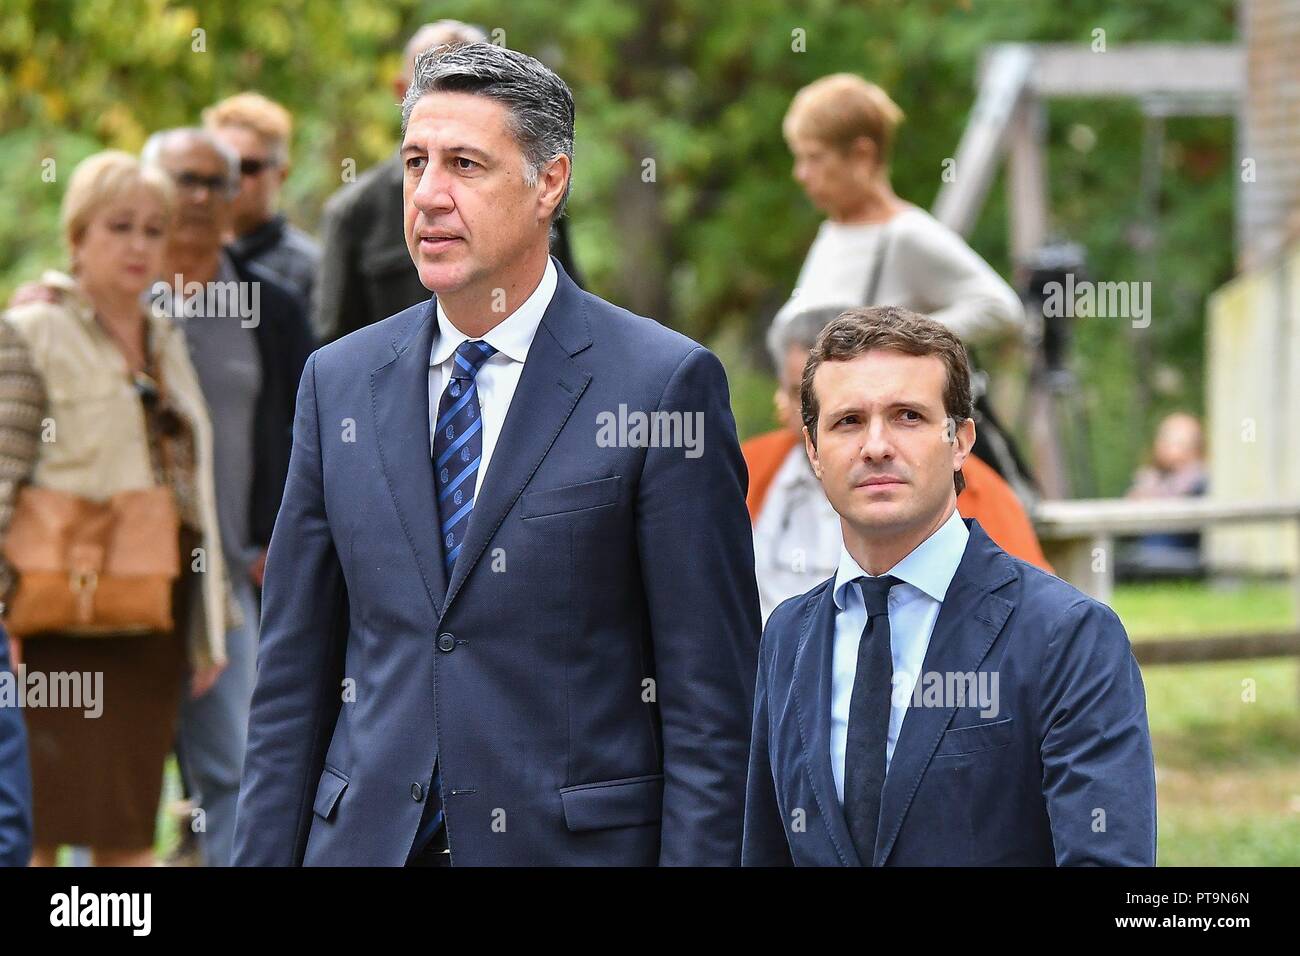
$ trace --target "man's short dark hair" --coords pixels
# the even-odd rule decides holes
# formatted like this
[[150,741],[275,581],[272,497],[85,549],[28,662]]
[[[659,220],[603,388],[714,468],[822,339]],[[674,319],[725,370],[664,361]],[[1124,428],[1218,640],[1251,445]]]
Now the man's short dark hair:
[[[944,362],[946,373],[943,397],[945,413],[952,419],[954,432],[965,420],[973,417],[973,398],[968,354],[960,339],[940,322],[903,308],[888,306],[857,308],[845,311],[823,329],[812,349],[801,381],[801,415],[815,448],[817,443],[817,425],[820,409],[813,383],[818,366],[829,361],[847,361],[873,350],[884,349],[915,356],[937,356]],[[965,488],[964,477],[959,469],[954,475],[954,484],[958,494]]]
[[[542,169],[562,154],[573,160],[575,108],[571,90],[559,76],[533,57],[489,42],[448,44],[430,49],[416,57],[413,77],[401,106],[403,134],[416,104],[425,95],[436,92],[457,92],[486,96],[501,102],[508,110],[512,132],[525,157],[525,184],[535,185]],[[569,180],[552,216],[553,222],[563,215],[572,179],[572,165]]]

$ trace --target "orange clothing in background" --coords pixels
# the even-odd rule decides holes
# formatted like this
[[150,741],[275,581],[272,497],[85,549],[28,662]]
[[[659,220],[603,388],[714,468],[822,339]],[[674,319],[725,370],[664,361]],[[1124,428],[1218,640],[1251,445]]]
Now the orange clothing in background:
[[[1027,513],[1011,488],[990,466],[971,454],[962,467],[967,486],[957,498],[958,510],[964,518],[974,518],[995,543],[1012,555],[1052,573],[1053,569],[1046,559]],[[791,450],[800,442],[800,438],[785,428],[754,437],[741,445],[749,473],[747,504],[752,524],[756,521],[772,481]]]

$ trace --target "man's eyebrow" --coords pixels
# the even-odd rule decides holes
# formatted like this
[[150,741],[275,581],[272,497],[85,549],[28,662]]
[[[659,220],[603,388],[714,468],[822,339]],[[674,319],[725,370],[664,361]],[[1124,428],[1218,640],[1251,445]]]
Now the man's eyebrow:
[[[927,413],[936,413],[936,408],[927,404],[924,400],[901,398],[883,403],[880,407],[887,412],[896,411],[902,409],[909,409]],[[827,413],[842,416],[848,414],[862,414],[864,407],[861,402],[847,402],[838,406],[826,406]]]
[[824,411],[830,416],[839,417],[849,414],[861,414],[861,405],[856,404],[843,404],[838,406],[830,405],[824,407]]
[[468,145],[451,145],[442,147],[441,151],[445,153],[470,155],[485,159],[490,158],[490,154],[484,150]]
[[407,143],[402,145],[400,152],[402,155],[411,154],[424,154],[427,152],[423,146],[417,143]]

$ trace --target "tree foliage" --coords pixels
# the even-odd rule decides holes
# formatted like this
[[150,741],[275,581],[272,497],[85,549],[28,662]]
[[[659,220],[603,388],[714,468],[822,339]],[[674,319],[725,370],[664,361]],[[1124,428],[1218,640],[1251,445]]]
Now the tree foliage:
[[[310,230],[349,162],[361,170],[393,150],[400,129],[392,86],[405,40],[421,22],[450,16],[485,25],[499,42],[532,53],[557,70],[573,86],[579,113],[571,216],[578,258],[592,290],[708,341],[724,334],[744,344],[734,361],[757,363],[762,329],[793,283],[819,218],[793,184],[779,123],[797,88],[831,71],[857,71],[889,89],[907,114],[896,148],[894,184],[902,197],[928,207],[970,114],[978,56],[991,42],[1089,42],[1095,28],[1105,29],[1108,44],[1167,41],[1226,42],[1234,38],[1233,3],[1156,0],[1130,5],[1107,0],[911,0],[568,0],[564,4],[527,0],[335,0],[208,0],[183,4],[154,0],[5,0],[0,21],[0,295],[43,267],[63,261],[56,216],[64,182],[78,160],[103,145],[136,150],[153,129],[197,123],[202,107],[239,90],[256,89],[285,104],[295,115],[294,167],[284,197],[292,218]],[[1078,100],[1051,105],[1049,166],[1055,230],[1087,246],[1092,274],[1109,279],[1152,279],[1156,305],[1150,344],[1165,373],[1152,414],[1170,405],[1199,407],[1204,296],[1232,273],[1233,130],[1229,121],[1190,120],[1171,122],[1158,203],[1160,241],[1153,255],[1134,248],[1141,114],[1133,103]],[[1116,325],[1080,327],[1077,354],[1094,425],[1093,446],[1103,492],[1119,493],[1151,424],[1129,420],[1135,375],[1131,349]],[[970,241],[1008,278],[1005,202],[998,184]],[[1091,149],[1080,147],[1079,125],[1094,133]],[[756,424],[766,408],[741,415]]]

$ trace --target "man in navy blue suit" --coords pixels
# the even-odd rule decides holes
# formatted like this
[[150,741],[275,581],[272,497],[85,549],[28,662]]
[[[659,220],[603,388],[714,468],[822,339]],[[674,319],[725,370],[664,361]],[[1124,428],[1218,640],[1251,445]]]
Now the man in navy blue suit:
[[406,240],[423,282],[437,298],[346,336],[312,355],[300,383],[290,475],[268,555],[258,674],[237,823],[237,865],[739,864],[753,679],[761,627],[745,498],[746,480],[722,366],[712,354],[680,335],[583,292],[548,255],[548,234],[569,190],[575,106],[567,85],[535,59],[489,44],[469,44],[422,54],[403,106]]
[[975,439],[969,369],[961,342],[943,324],[893,307],[850,310],[824,329],[804,370],[801,394],[807,454],[842,525],[843,547],[837,575],[773,611],[763,636],[756,690],[743,852],[744,865],[1154,865],[1156,825],[1154,767],[1141,676],[1122,625],[1112,610],[1036,567],[1008,555],[955,509],[963,463]]
[[[0,867],[27,866],[32,854],[32,795],[25,726],[21,711],[7,699],[0,703]],[[10,638],[0,624],[0,680],[9,679],[16,690],[21,683],[10,670]]]

